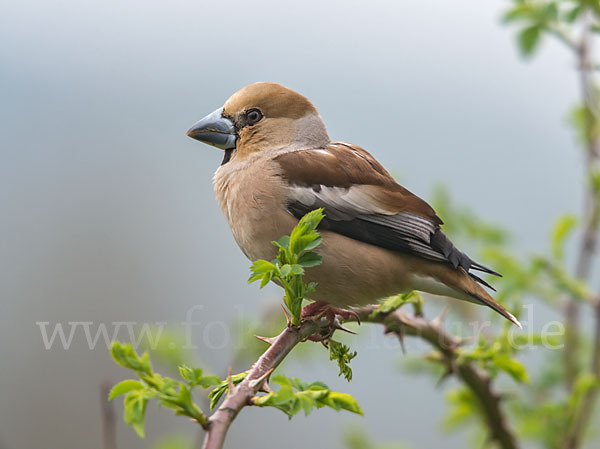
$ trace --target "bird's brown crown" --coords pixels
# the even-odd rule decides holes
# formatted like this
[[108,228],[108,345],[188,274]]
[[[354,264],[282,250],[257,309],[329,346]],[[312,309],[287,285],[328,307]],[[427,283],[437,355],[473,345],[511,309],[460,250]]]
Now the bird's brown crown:
[[286,117],[292,119],[297,119],[312,113],[317,114],[317,111],[313,104],[304,96],[280,84],[272,82],[259,82],[249,85],[239,90],[230,97],[224,106],[225,115],[230,116],[234,116],[250,109],[255,108],[259,109],[265,117],[270,118]]

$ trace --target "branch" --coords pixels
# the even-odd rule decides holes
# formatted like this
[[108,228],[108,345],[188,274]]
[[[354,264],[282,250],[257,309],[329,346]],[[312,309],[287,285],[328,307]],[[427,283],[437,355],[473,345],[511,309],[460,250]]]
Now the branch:
[[100,387],[100,398],[102,422],[103,449],[116,449],[116,423],[115,414],[113,406],[113,403],[108,400],[112,385],[108,380],[102,380]]
[[[585,394],[581,402],[581,407],[576,413],[573,424],[565,439],[565,447],[568,449],[574,449],[578,448],[583,440],[584,432],[588,426],[594,410],[594,406],[598,398],[599,390],[597,386],[594,386]],[[592,363],[592,373],[600,380],[600,297],[594,301],[595,321],[596,322],[593,346]]]
[[[491,379],[487,374],[477,369],[469,362],[459,362],[456,350],[461,341],[443,331],[440,319],[429,321],[421,317],[412,316],[399,311],[388,314],[379,314],[373,319],[370,314],[379,307],[373,305],[353,309],[362,322],[370,322],[384,325],[387,332],[394,332],[401,340],[405,334],[422,338],[438,349],[443,355],[449,371],[453,373],[469,387],[479,402],[489,429],[491,439],[496,441],[502,449],[518,449],[517,444],[512,433],[507,426],[500,404],[502,397],[491,390]],[[243,407],[252,405],[252,399],[264,386],[265,382],[271,373],[284,359],[296,345],[314,334],[322,334],[325,326],[329,327],[329,323],[307,321],[302,322],[298,328],[287,326],[280,335],[272,339],[264,339],[271,345],[252,366],[246,378],[237,387],[231,386],[228,396],[218,409],[208,419],[207,431],[202,449],[221,449],[229,427]]]
[[460,342],[441,328],[441,319],[429,321],[421,317],[412,316],[400,311],[388,314],[380,314],[372,319],[371,314],[378,306],[373,305],[352,309],[359,315],[361,322],[383,323],[387,332],[393,332],[402,340],[404,335],[420,337],[427,341],[444,355],[445,362],[449,371],[455,374],[473,393],[479,402],[490,434],[490,438],[498,443],[502,449],[516,449],[518,446],[511,431],[508,427],[500,406],[501,397],[491,389],[491,380],[487,374],[477,369],[469,362],[458,363],[456,350]]
[[[600,160],[600,139],[594,129],[599,118],[597,85],[594,76],[594,64],[592,60],[592,38],[591,27],[593,23],[593,17],[589,11],[584,20],[583,31],[578,47],[578,62],[580,69],[580,81],[583,100],[588,113],[587,135],[585,165],[587,178]],[[597,235],[600,222],[600,199],[597,192],[592,185],[588,185],[585,190],[584,209],[584,227],[575,272],[576,279],[587,280],[590,274],[593,262],[593,257],[597,247]],[[579,326],[579,305],[576,299],[572,298],[567,303],[565,311],[567,326],[567,337],[565,343],[565,361],[568,385],[572,391],[574,378],[577,374],[577,330]],[[586,429],[590,420],[598,395],[598,388],[594,387],[585,394],[582,400],[580,409],[576,411],[575,419],[565,438],[565,448],[570,449],[575,449],[580,446]],[[600,379],[600,300],[595,300],[594,304],[595,320],[595,335],[592,358],[591,371],[596,377]]]
[[218,449],[222,448],[229,427],[242,408],[251,404],[251,400],[262,387],[271,373],[284,359],[296,345],[322,329],[316,322],[307,320],[302,322],[298,327],[287,326],[280,335],[269,341],[271,345],[252,366],[246,378],[235,387],[231,387],[226,399],[208,419],[207,429],[203,449]]

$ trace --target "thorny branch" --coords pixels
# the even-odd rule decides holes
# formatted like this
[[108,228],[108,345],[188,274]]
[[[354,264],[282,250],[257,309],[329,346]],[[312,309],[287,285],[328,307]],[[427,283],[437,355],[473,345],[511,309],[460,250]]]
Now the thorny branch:
[[269,339],[270,346],[252,366],[246,378],[236,386],[231,386],[226,398],[218,408],[209,418],[203,448],[208,449],[220,449],[223,445],[229,427],[242,408],[251,404],[251,400],[263,387],[270,374],[284,359],[297,344],[319,331],[320,327],[316,322],[308,320],[301,323],[299,327],[287,326],[279,336]]
[[476,368],[472,363],[464,361],[459,363],[457,351],[461,341],[443,331],[442,324],[443,315],[430,321],[422,317],[412,316],[401,311],[397,311],[388,315],[380,314],[375,317],[371,315],[378,306],[373,305],[354,309],[362,321],[383,324],[387,332],[391,332],[395,334],[402,340],[405,335],[420,337],[428,342],[443,354],[447,372],[455,375],[471,390],[478,401],[484,416],[490,435],[490,439],[497,442],[502,449],[516,449],[518,446],[502,412],[501,405],[502,397],[493,391],[491,387],[491,378],[484,372]]
[[[371,319],[371,314],[379,306],[373,305],[354,309],[361,321],[381,324],[385,326],[386,332],[392,332],[402,339],[404,335],[420,337],[427,341],[442,353],[449,372],[455,374],[473,393],[478,400],[484,415],[490,434],[490,439],[496,441],[502,449],[518,449],[514,437],[507,424],[500,406],[502,398],[492,390],[490,377],[484,372],[474,367],[472,363],[465,361],[459,363],[456,350],[461,342],[445,332],[442,328],[440,318],[429,321],[422,317],[417,317],[398,311],[387,315],[381,314]],[[322,323],[304,320],[298,328],[287,326],[279,336],[267,340],[270,346],[267,350],[253,365],[247,377],[236,387],[232,386],[226,399],[209,419],[203,449],[221,449],[229,427],[242,408],[252,403],[252,398],[265,387],[265,383],[271,373],[283,360],[296,345],[316,333],[323,333]]]

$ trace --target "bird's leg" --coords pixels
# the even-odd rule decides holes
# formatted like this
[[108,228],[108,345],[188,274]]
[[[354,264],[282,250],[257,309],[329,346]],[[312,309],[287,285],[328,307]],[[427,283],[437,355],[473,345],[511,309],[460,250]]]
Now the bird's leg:
[[323,322],[324,326],[322,332],[308,337],[309,341],[324,342],[330,338],[336,329],[342,330],[354,334],[354,332],[342,326],[341,323],[352,318],[360,324],[360,320],[358,314],[350,310],[342,309],[333,307],[326,302],[317,301],[303,307],[301,315],[302,319]]
[[340,317],[345,321],[352,319],[356,320],[360,325],[360,319],[357,313],[351,310],[336,308],[322,301],[316,301],[303,307],[301,314],[301,318],[319,318],[324,316],[332,320],[333,320],[336,315]]

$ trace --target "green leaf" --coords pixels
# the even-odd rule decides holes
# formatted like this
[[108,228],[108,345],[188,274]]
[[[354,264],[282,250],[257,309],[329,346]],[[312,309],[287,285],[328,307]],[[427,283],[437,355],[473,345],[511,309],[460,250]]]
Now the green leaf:
[[309,251],[302,254],[298,259],[298,264],[305,268],[317,266],[322,263],[322,257],[318,254],[314,252]]
[[203,370],[199,368],[192,369],[185,365],[178,367],[182,378],[187,381],[190,387],[199,386],[203,388],[207,388],[219,384],[223,381],[217,376],[211,375],[207,376],[203,376]]
[[193,369],[187,366],[187,365],[183,365],[179,367],[179,371],[182,378],[188,381],[192,382],[196,380],[198,378],[202,376],[202,369],[198,368],[197,369]]
[[509,357],[505,355],[499,355],[493,356],[493,362],[496,367],[504,371],[509,374],[512,378],[518,382],[528,382],[529,378],[525,367],[522,363],[515,359]]
[[321,236],[316,231],[317,226],[324,217],[323,209],[317,209],[306,214],[299,222],[290,235],[289,248],[292,254],[299,255],[302,251],[313,249],[321,243]]
[[272,244],[280,248],[288,249],[289,247],[290,237],[286,235],[284,236],[282,236],[277,242],[273,241]]
[[477,400],[472,392],[466,388],[460,388],[449,392],[446,398],[450,405],[450,410],[444,420],[444,427],[451,430],[465,424],[477,414],[478,409]]
[[590,186],[594,192],[596,197],[596,201],[600,201],[600,165],[596,165],[595,167],[589,167],[589,180]]
[[111,390],[109,394],[108,400],[113,400],[114,398],[134,390],[145,389],[144,385],[140,382],[135,380],[127,379],[129,380],[124,380],[115,385]]
[[564,15],[564,18],[566,22],[571,23],[575,22],[579,17],[580,16],[583,9],[581,5],[578,5],[574,7]]
[[362,415],[363,413],[358,403],[351,395],[343,393],[332,392],[323,384],[319,382],[315,382],[311,384],[305,384],[295,377],[292,381],[284,376],[273,376],[273,381],[282,387],[276,392],[271,392],[266,395],[254,397],[252,401],[253,405],[260,406],[269,406],[277,408],[287,414],[290,418],[302,410],[307,415],[315,408],[329,407],[337,411],[341,410],[345,410]]
[[[208,396],[210,400],[210,409],[214,409],[217,404],[224,393],[228,390],[229,384],[228,379],[225,379],[215,388],[210,392]],[[235,385],[239,384],[248,374],[248,371],[240,373],[231,376],[232,383]]]
[[125,396],[124,405],[124,421],[128,424],[132,426],[140,438],[144,438],[145,434],[144,429],[145,415],[148,399],[145,392],[141,390],[132,390]]
[[521,51],[524,56],[529,56],[533,54],[539,43],[541,35],[541,28],[537,25],[536,25],[523,29],[518,35],[518,41],[519,47]]
[[364,416],[363,412],[360,406],[354,397],[349,394],[345,393],[334,392],[330,392],[328,396],[326,397],[327,405],[336,410],[342,409]]
[[203,388],[208,388],[212,386],[219,385],[222,381],[218,376],[214,375],[210,375],[208,376],[204,376],[198,381],[197,385],[201,386]]
[[253,263],[250,268],[251,274],[248,280],[248,283],[252,283],[258,280],[261,280],[260,288],[263,288],[277,274],[278,270],[276,266],[272,263],[262,259],[254,262]]
[[571,214],[566,214],[559,218],[554,225],[551,234],[552,251],[555,258],[560,260],[564,260],[564,245],[565,241],[572,233],[578,223],[577,217]]
[[330,339],[328,343],[330,352],[330,360],[336,360],[339,368],[339,376],[343,376],[347,381],[352,381],[352,370],[349,365],[352,359],[356,357],[357,352],[351,352],[349,347],[341,343],[334,340]]
[[294,264],[289,267],[291,267],[290,272],[291,275],[298,276],[304,275],[305,271],[304,271],[303,267],[298,264]]
[[369,318],[372,319],[376,317],[381,314],[386,314],[391,313],[395,311],[404,305],[409,304],[422,304],[423,300],[421,296],[414,291],[404,294],[400,294],[389,297],[381,301],[377,309],[376,309],[370,314]]
[[531,19],[533,11],[531,5],[525,4],[517,4],[515,7],[507,11],[504,15],[502,19],[504,23],[508,23],[513,22],[518,20],[522,20]]
[[291,265],[287,264],[286,264],[282,266],[280,270],[281,276],[285,278],[290,275],[291,271]]
[[124,367],[149,376],[153,374],[152,368],[148,353],[144,352],[140,358],[131,345],[132,344],[123,344],[117,341],[114,341],[111,346],[110,350],[114,360],[120,365]]
[[252,273],[266,273],[271,272],[276,270],[276,268],[273,263],[261,259],[256,261],[252,263],[250,269]]

